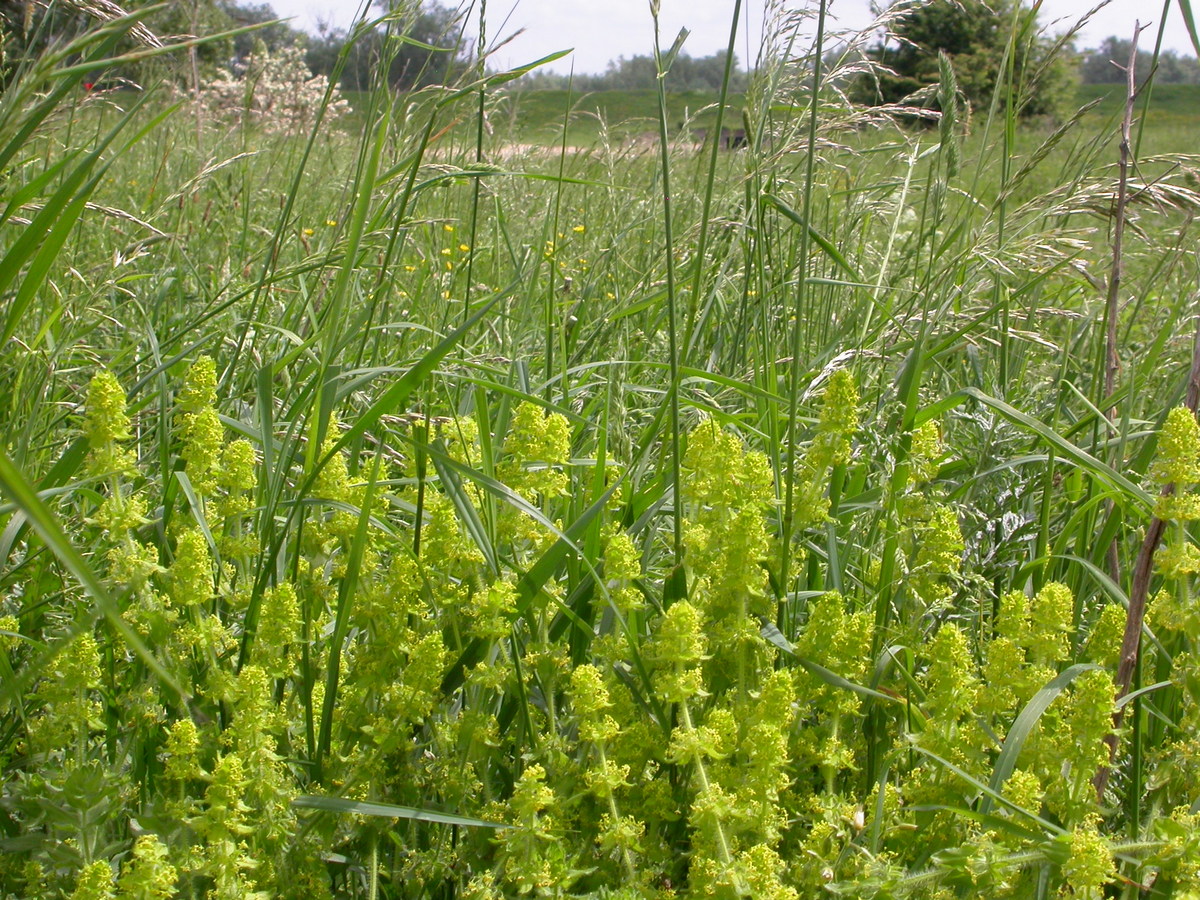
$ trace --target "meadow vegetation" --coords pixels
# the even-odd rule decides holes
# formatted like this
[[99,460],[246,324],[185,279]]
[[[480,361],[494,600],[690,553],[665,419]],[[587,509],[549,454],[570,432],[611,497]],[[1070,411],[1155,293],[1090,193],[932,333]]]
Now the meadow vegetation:
[[[334,90],[289,127],[268,127],[252,104],[120,93],[79,95],[79,73],[106,66],[132,24],[116,18],[18,71],[0,99],[0,393],[6,399],[0,479],[0,896],[59,898],[764,898],[1195,898],[1200,880],[1200,617],[1194,520],[1200,517],[1196,232],[1200,167],[1150,123],[1136,134],[1120,268],[1112,266],[1119,130],[1111,114],[1020,124],[1013,105],[968,109],[945,66],[928,128],[845,103],[820,53],[804,52],[784,19],[738,107],[704,114],[749,136],[737,152],[676,141],[679,101],[660,92],[651,113],[656,145],[632,149],[604,115],[586,146],[571,137],[585,111],[562,104],[550,152],[510,152],[529,135],[504,126],[506,72],[399,96],[384,87],[355,96],[355,114],[331,123]],[[1021,74],[1001,65],[998,83],[1017,97]]]

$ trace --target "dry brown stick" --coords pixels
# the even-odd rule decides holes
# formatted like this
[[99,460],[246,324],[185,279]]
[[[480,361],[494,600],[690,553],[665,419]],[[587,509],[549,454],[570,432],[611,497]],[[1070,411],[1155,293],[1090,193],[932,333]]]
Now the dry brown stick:
[[[1139,36],[1144,27],[1135,21],[1135,28],[1128,61],[1126,68],[1126,94],[1124,112],[1121,126],[1118,189],[1114,212],[1112,264],[1108,281],[1106,303],[1106,348],[1105,393],[1110,402],[1114,392],[1119,363],[1117,352],[1117,324],[1120,289],[1123,272],[1123,237],[1128,199],[1128,176],[1132,154],[1131,134],[1134,106],[1137,97],[1136,66]],[[1110,405],[1106,411],[1111,422],[1115,415],[1115,405]]]
[[[1128,694],[1139,656],[1150,582],[1153,571],[1153,560],[1166,528],[1166,521],[1154,515],[1149,525],[1135,564],[1116,680],[1116,701],[1120,701]],[[1200,405],[1200,317],[1197,317],[1197,326],[1194,336],[1191,367],[1189,373],[1185,405],[1194,415]],[[1095,781],[1098,797],[1102,802],[1108,779],[1118,748],[1118,733],[1123,720],[1123,707],[1119,707],[1113,714],[1113,730],[1105,739],[1109,749],[1109,764],[1098,772]],[[1175,484],[1166,484],[1162,489],[1162,497],[1174,494]]]
[[[1120,291],[1123,269],[1123,238],[1128,200],[1128,176],[1132,152],[1131,134],[1134,106],[1137,94],[1136,67],[1138,40],[1143,27],[1137,20],[1126,68],[1126,96],[1121,128],[1118,186],[1114,212],[1112,262],[1106,292],[1106,339],[1104,392],[1107,403],[1106,416],[1111,424],[1116,419],[1116,408],[1113,399],[1120,364],[1117,352],[1117,326]],[[1120,569],[1117,542],[1114,538],[1107,548],[1107,561],[1110,577],[1115,581],[1120,581]],[[1109,503],[1109,516],[1113,515],[1115,506]]]
[[[1137,94],[1136,71],[1138,40],[1143,27],[1136,20],[1128,61],[1124,69],[1126,77],[1126,93],[1119,151],[1118,185],[1113,220],[1112,263],[1107,284],[1105,315],[1106,334],[1104,383],[1105,415],[1110,424],[1110,430],[1115,431],[1116,406],[1114,396],[1119,363],[1117,352],[1117,324],[1123,265],[1123,237],[1128,199],[1127,185],[1130,159],[1132,152],[1131,135],[1134,106]],[[1143,570],[1147,591],[1154,552],[1161,540],[1163,525],[1156,516],[1151,522],[1135,565],[1134,581],[1130,597],[1118,674],[1118,684],[1125,664],[1127,649],[1135,661],[1144,617],[1144,600],[1138,605],[1133,598]],[[1109,764],[1098,772],[1094,781],[1099,799],[1103,799],[1111,766],[1118,747],[1116,732],[1121,719],[1119,711],[1114,716],[1114,730],[1105,740],[1109,748]],[[1118,545],[1115,536],[1107,547],[1106,556],[1109,574],[1113,581],[1119,583],[1121,579]],[[1115,501],[1108,504],[1108,516],[1115,516]],[[1125,688],[1118,686],[1118,698],[1124,695],[1128,682]],[[1130,678],[1133,670],[1132,664],[1129,669]]]

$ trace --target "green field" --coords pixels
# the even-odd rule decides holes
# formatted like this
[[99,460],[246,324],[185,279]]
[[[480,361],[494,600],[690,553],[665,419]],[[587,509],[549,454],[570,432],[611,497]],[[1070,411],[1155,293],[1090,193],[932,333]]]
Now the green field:
[[6,399],[0,482],[0,898],[765,898],[1191,898],[1200,877],[1200,610],[1197,604],[1200,432],[1197,426],[1197,172],[1194,107],[1185,91],[1159,88],[1136,150],[1119,270],[1113,266],[1119,145],[1113,99],[1065,126],[1010,121],[1002,109],[917,130],[842,104],[833,90],[811,105],[802,65],[765,73],[725,121],[751,124],[749,146],[736,152],[628,137],[715,124],[709,97],[653,95],[504,94],[499,84],[358,97],[341,123],[272,130],[273,122],[158,96],[79,96],[70,53],[10,84],[0,104],[0,391]]
[[[565,123],[568,146],[590,146],[602,139],[620,141],[657,131],[657,98],[654,90],[639,90],[574,93],[563,90],[512,90],[502,93],[494,104],[491,119],[493,129],[518,141],[551,145],[560,144]],[[1138,103],[1151,130],[1151,138],[1163,144],[1162,152],[1189,152],[1195,147],[1195,130],[1200,123],[1200,85],[1172,84],[1157,86]],[[715,92],[690,91],[668,95],[668,120],[673,136],[713,127],[718,96]],[[1118,121],[1125,101],[1121,85],[1079,85],[1075,104],[1080,108],[1096,103],[1090,110],[1092,128],[1100,128],[1102,122]],[[736,94],[730,98],[726,127],[741,128],[745,97]],[[356,109],[369,103],[369,94],[350,94]]]
[[[603,140],[619,142],[658,132],[657,96],[654,90],[616,90],[597,92],[570,92],[566,90],[530,90],[515,89],[496,93],[489,108],[489,122],[494,132],[516,141],[548,145],[560,145],[565,124],[568,146],[589,146]],[[717,92],[687,91],[668,95],[668,120],[673,136],[711,127],[716,119]],[[742,96],[730,98],[726,127],[741,127]],[[357,110],[371,103],[369,93],[352,92],[347,95]]]
[[[1193,121],[1200,112],[1200,85],[1180,84],[1156,84],[1148,91],[1149,112],[1152,117],[1171,117]],[[1106,114],[1118,114],[1124,104],[1124,85],[1081,85],[1078,89],[1078,99],[1081,104],[1100,99],[1096,112]],[[1148,99],[1144,92],[1139,100],[1139,106]]]
[[[654,90],[611,91],[577,94],[547,90],[525,91],[508,91],[493,117],[496,124],[508,128],[516,139],[537,143],[554,143],[561,138],[563,123],[567,122],[569,145],[591,145],[606,132],[618,141],[657,130],[657,100]],[[1194,147],[1196,128],[1200,126],[1200,85],[1172,84],[1155,86],[1147,98],[1144,94],[1137,106],[1151,129],[1150,139],[1172,146],[1161,148],[1165,152],[1190,152]],[[674,133],[688,133],[713,126],[718,95],[695,91],[668,95],[668,120]],[[1121,85],[1079,85],[1075,104],[1081,108],[1095,102],[1089,114],[1099,120],[1090,123],[1093,128],[1100,127],[1100,121],[1119,120],[1125,101]],[[736,94],[730,101],[725,127],[741,127],[745,97]]]
[[[609,91],[572,95],[565,91],[512,91],[501,109],[516,134],[528,139],[545,141],[561,134],[566,113],[569,109],[568,139],[575,144],[595,142],[605,130],[617,140],[649,133],[657,134],[658,122],[657,96],[653,90]],[[668,120],[673,133],[689,134],[694,130],[712,127],[715,122],[718,97],[716,93],[693,91],[668,94]],[[734,97],[727,112],[726,127],[741,127],[742,97]]]

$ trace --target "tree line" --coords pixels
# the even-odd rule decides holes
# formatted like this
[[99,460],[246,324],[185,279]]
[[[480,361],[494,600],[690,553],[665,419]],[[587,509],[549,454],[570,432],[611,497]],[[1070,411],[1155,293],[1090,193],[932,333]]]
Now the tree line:
[[[1126,79],[1124,68],[1128,63],[1132,46],[1132,40],[1110,36],[1097,48],[1084,51],[1081,55],[1080,66],[1080,77],[1084,84],[1108,84],[1123,83]],[[1200,84],[1200,62],[1194,57],[1181,55],[1172,50],[1160,51],[1156,62],[1151,51],[1141,48],[1137,54],[1135,73],[1140,84],[1153,74],[1156,83]]]
[[[374,11],[384,19],[380,26],[351,35],[347,30],[323,27],[314,35],[282,23],[270,3],[241,0],[178,0],[164,5],[158,0],[118,0],[117,7],[129,12],[145,12],[142,22],[155,34],[168,39],[189,36],[214,36],[243,31],[203,42],[196,51],[202,80],[210,80],[239,67],[255,51],[272,53],[286,46],[302,46],[313,75],[337,76],[343,88],[361,90],[373,87],[383,77],[391,87],[402,90],[451,81],[471,64],[471,44],[462,15],[454,9],[435,0],[375,0]],[[0,85],[19,67],[54,43],[61,43],[95,24],[98,7],[83,0],[64,0],[44,6],[31,0],[0,0]],[[177,63],[152,61],[109,74],[140,83],[173,78],[186,81],[189,73]]]
[[[649,55],[636,55],[629,58],[621,57],[608,63],[604,73],[567,75],[558,73],[535,71],[522,79],[522,86],[529,89],[564,89],[568,87],[581,92],[648,89],[656,86],[657,71],[653,57]],[[709,56],[693,57],[681,52],[672,63],[666,79],[667,89],[673,91],[717,91],[721,87],[726,66],[726,52],[719,51]],[[731,74],[730,89],[735,92],[745,91],[749,74],[740,68],[735,54]]]
[[[1109,36],[1099,47],[1078,52],[1038,33],[1036,10],[1018,0],[936,0],[910,10],[893,24],[894,38],[874,44],[864,54],[876,67],[849,86],[848,94],[861,101],[896,103],[915,96],[926,99],[941,76],[939,57],[951,64],[962,97],[974,105],[991,100],[1011,31],[1017,29],[1013,72],[1034,82],[1017,101],[1025,114],[1053,113],[1055,106],[1072,100],[1071,85],[1123,82],[1131,41]],[[214,34],[257,25],[255,30],[203,45],[197,55],[204,75],[234,66],[259,46],[270,52],[282,46],[300,44],[312,73],[337,78],[344,89],[365,90],[384,80],[399,91],[450,81],[474,66],[475,43],[461,10],[436,0],[375,0],[375,10],[388,18],[384,25],[355,35],[327,26],[312,35],[277,21],[271,3],[248,0],[177,0],[149,12],[144,21],[151,30],[162,35]],[[30,0],[0,0],[0,72],[86,25],[88,4],[78,0],[41,6]],[[654,88],[657,78],[652,56],[638,55],[611,60],[603,73],[568,75],[538,71],[520,80],[516,86],[527,89],[572,88],[582,92]],[[668,76],[668,88],[674,91],[719,89],[727,66],[724,51],[706,57],[678,56]],[[1154,75],[1156,82],[1200,84],[1200,65],[1195,58],[1168,50],[1157,55],[1143,49],[1136,60],[1140,79]],[[731,89],[744,91],[750,75],[734,59]],[[123,7],[132,11],[155,6],[152,0],[124,0]],[[134,79],[163,74],[138,71],[127,74]]]

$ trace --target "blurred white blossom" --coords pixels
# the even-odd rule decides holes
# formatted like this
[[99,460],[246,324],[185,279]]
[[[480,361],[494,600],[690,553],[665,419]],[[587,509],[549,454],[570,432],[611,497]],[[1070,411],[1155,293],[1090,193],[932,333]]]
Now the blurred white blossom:
[[[271,54],[261,42],[243,64],[225,78],[208,84],[200,91],[200,101],[211,116],[222,118],[232,117],[240,121],[245,117],[273,133],[296,133],[312,127],[330,86],[325,75],[313,75],[305,62],[303,49],[297,46],[284,47]],[[326,121],[332,121],[349,113],[350,105],[334,86],[325,114]]]

